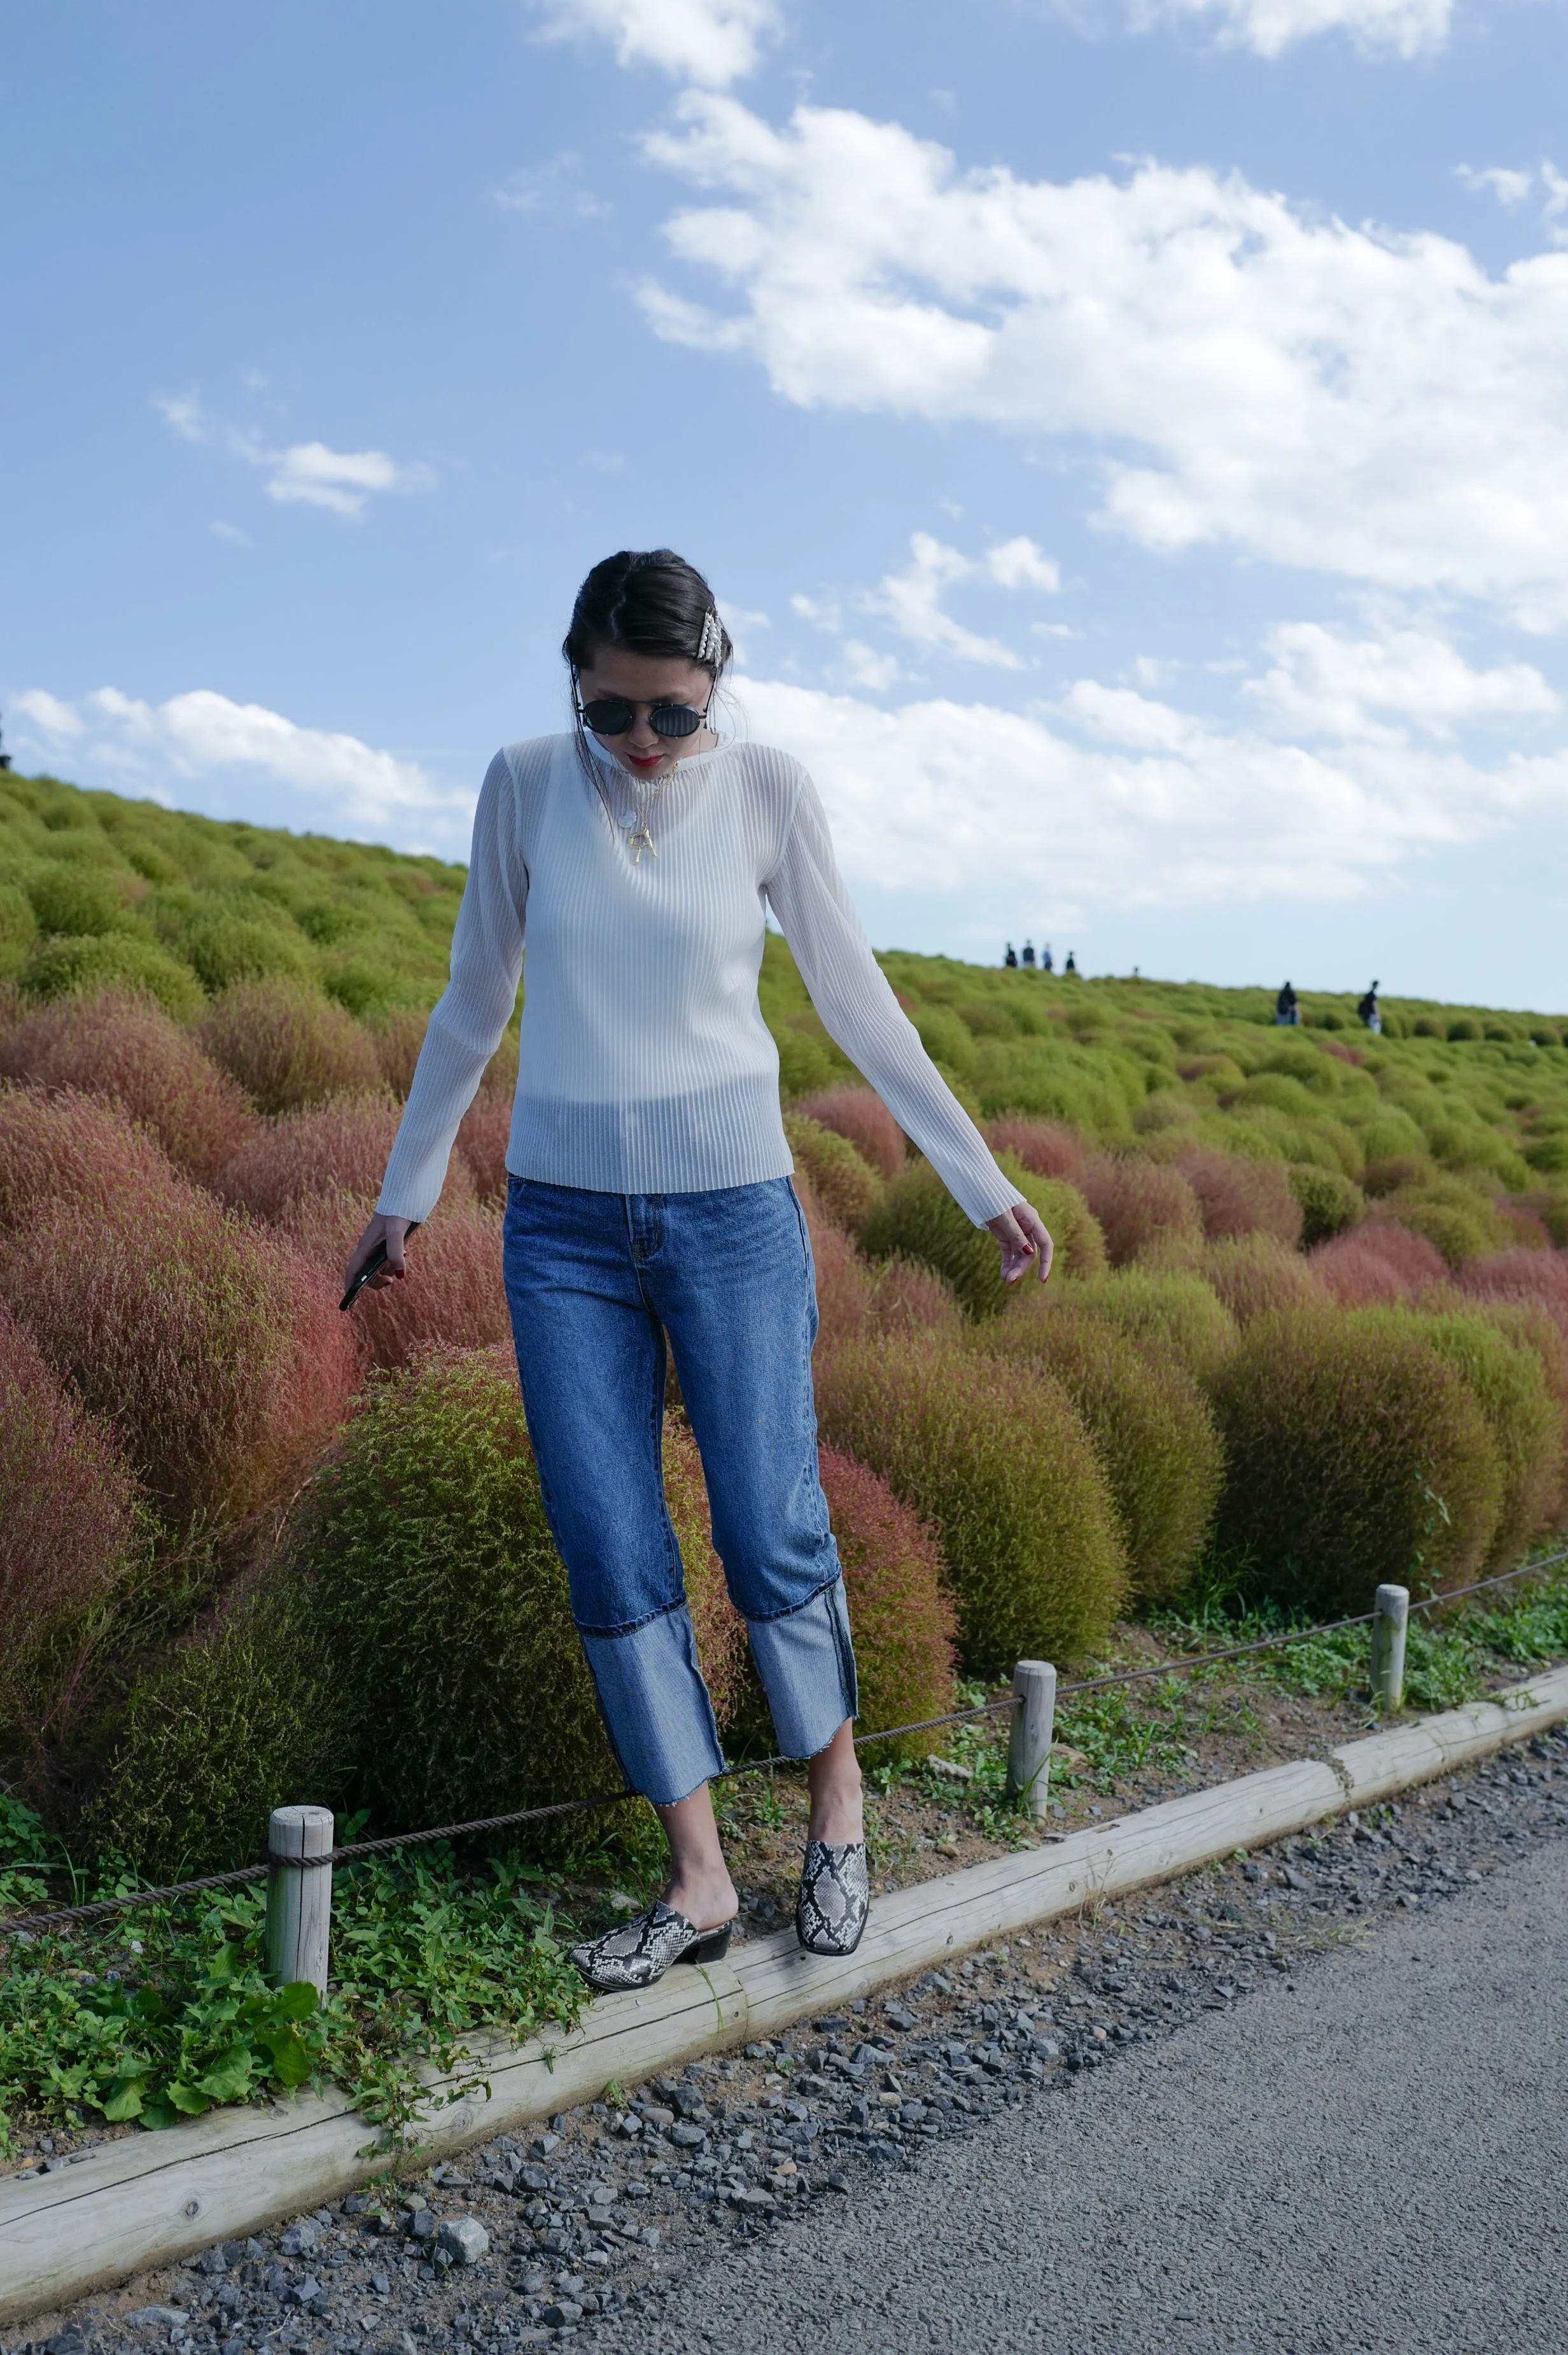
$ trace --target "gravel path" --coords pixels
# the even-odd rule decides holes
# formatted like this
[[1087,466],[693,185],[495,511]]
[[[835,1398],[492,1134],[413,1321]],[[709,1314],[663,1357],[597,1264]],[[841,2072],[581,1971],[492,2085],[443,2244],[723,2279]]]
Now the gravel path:
[[958,2349],[1373,2350],[1562,2350],[1568,2342],[1560,2189],[1568,2147],[1568,1992],[1556,1967],[1568,1931],[1568,1741],[1554,1736],[1372,1812],[922,1979],[898,1995],[633,2091],[624,2111],[601,2103],[523,2144],[508,2137],[374,2200],[358,2198],[41,2320],[11,2346],[69,2355],[496,2355],[574,2337],[610,2355],[713,2344],[745,2350]]

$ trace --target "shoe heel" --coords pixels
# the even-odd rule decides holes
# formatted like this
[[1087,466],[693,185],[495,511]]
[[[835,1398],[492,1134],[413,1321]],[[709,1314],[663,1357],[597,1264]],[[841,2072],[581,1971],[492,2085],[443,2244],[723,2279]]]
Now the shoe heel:
[[686,1963],[696,1965],[718,1961],[726,1955],[731,1941],[733,1923],[727,1923],[718,1930],[707,1934],[691,1946],[681,1958]]

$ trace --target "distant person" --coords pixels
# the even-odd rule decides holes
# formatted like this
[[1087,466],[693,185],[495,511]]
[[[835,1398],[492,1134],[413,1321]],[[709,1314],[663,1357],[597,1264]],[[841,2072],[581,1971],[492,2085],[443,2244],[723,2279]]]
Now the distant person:
[[770,910],[827,1026],[976,1225],[994,1234],[1005,1280],[1050,1272],[1052,1239],[942,1079],[879,967],[837,870],[820,799],[804,766],[786,752],[714,732],[712,702],[733,650],[705,580],[670,549],[609,557],[581,584],[565,639],[570,727],[497,752],[479,796],[448,987],[432,1016],[375,1211],[349,1259],[349,1281],[374,1262],[374,1285],[421,1281],[421,1255],[404,1239],[436,1206],[459,1124],[512,1016],[528,946],[501,1254],[528,1430],[584,1654],[624,1785],[655,1806],[671,1850],[665,1894],[635,1918],[571,1949],[573,1965],[595,1990],[646,1988],[675,1965],[722,1955],[738,1907],[708,1787],[724,1765],[664,1491],[659,1451],[668,1342],[701,1455],[718,1551],[771,1710],[777,1748],[807,1764],[810,1813],[795,1926],[808,1955],[845,1956],[860,1942],[870,1898],[853,1723],[859,1705],[843,1579],[819,1476],[810,1355],[817,1327],[811,1252],[780,1112],[779,1058],[756,996]]
[[[1006,948],[1004,965],[1006,969],[1018,969],[1019,959],[1012,944],[1008,943]],[[1028,954],[1026,950],[1026,963],[1028,960]]]
[[1379,984],[1375,978],[1367,992],[1359,1002],[1357,1012],[1365,1027],[1373,1034],[1381,1035],[1381,1019],[1378,995]]
[[1040,969],[1046,974],[1052,974],[1054,970],[1053,954],[1049,942],[1044,946],[1040,954]]
[[1032,942],[1027,940],[1022,952],[1021,964],[1026,968],[1033,970],[1037,962]]
[[1276,996],[1275,1027],[1298,1027],[1300,1020],[1298,998],[1288,979]]
[[11,756],[4,751],[3,733],[0,733],[0,772],[8,771],[11,767]]
[[1078,970],[1075,960],[1074,951],[1069,950],[1063,967],[1063,975],[1071,975],[1076,976]]

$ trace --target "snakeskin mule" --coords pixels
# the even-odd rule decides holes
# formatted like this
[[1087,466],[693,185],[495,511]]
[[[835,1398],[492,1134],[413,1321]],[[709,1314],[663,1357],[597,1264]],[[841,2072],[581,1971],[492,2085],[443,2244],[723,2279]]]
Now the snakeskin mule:
[[869,1893],[866,1847],[864,1842],[835,1844],[813,1840],[808,1843],[797,1901],[796,1926],[799,1944],[808,1952],[821,1955],[848,1955],[859,1946],[869,1917]]
[[682,1914],[657,1900],[652,1907],[632,1921],[570,1949],[569,1958],[591,1987],[599,1992],[645,1988],[659,1979],[677,1962],[699,1964],[720,1959],[729,1948],[732,1923],[705,1934],[698,1930]]

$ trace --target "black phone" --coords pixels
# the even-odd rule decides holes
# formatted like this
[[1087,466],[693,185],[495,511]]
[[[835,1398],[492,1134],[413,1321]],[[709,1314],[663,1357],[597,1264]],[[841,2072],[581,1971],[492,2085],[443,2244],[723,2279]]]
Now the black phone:
[[[369,1279],[385,1264],[387,1257],[385,1240],[378,1243],[349,1285],[339,1304],[341,1313],[347,1311]],[[406,1229],[404,1240],[415,1232],[421,1221],[411,1221]]]

